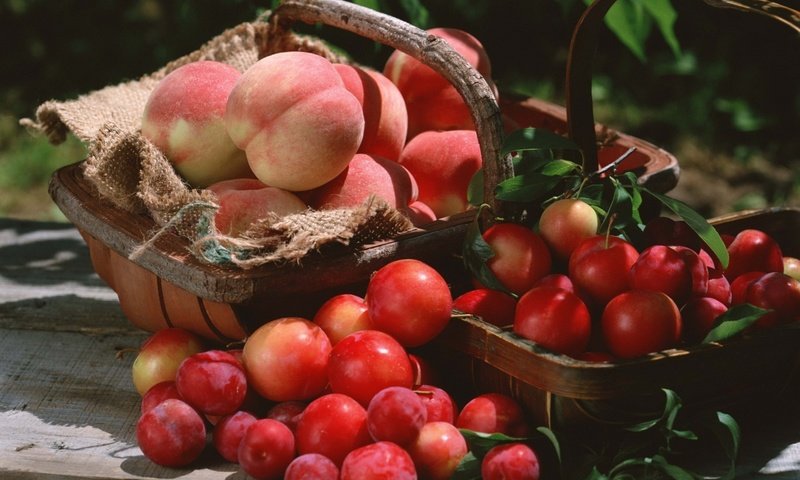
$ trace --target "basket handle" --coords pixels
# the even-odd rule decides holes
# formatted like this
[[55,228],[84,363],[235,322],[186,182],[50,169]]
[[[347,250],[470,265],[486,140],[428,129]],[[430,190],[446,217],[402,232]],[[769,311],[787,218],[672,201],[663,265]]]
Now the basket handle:
[[500,207],[494,196],[494,187],[502,181],[513,176],[513,169],[510,156],[502,156],[503,129],[499,107],[493,92],[484,78],[460,55],[445,41],[397,18],[343,0],[284,0],[275,10],[271,22],[272,33],[287,34],[291,21],[300,21],[311,24],[322,23],[351,32],[404,52],[435,70],[450,82],[462,96],[470,111],[475,125],[483,160],[484,182],[484,200],[497,211]]
[[[566,72],[566,105],[569,137],[578,144],[584,154],[584,170],[590,172],[598,170],[597,145],[591,93],[592,67],[597,38],[607,12],[617,0],[595,0],[584,12],[576,24],[570,44]],[[764,15],[789,26],[800,32],[800,12],[772,1],[762,0],[702,0],[707,4],[720,8],[731,8]]]

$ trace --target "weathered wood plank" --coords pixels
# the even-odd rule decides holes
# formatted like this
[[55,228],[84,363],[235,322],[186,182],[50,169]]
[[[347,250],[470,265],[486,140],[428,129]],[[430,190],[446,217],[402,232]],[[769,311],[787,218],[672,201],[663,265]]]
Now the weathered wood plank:
[[0,479],[79,478],[110,478],[114,479],[165,478],[209,479],[240,478],[236,467],[209,453],[195,469],[166,469],[158,467],[144,457],[135,442],[135,426],[139,413],[139,397],[132,385],[130,374],[133,354],[116,357],[121,350],[135,348],[146,338],[146,333],[132,327],[122,314],[115,295],[92,271],[86,246],[77,231],[71,225],[0,220],[0,432]]
[[4,330],[0,343],[0,362],[3,366],[0,386],[0,477],[5,478],[45,478],[49,475],[88,478],[149,478],[180,477],[190,479],[228,479],[238,468],[211,454],[199,461],[196,469],[166,469],[158,467],[144,457],[135,442],[135,426],[139,413],[139,397],[133,388],[130,378],[131,354],[119,359],[115,356],[120,349],[135,348],[145,336],[128,334],[88,334],[80,332],[56,332],[21,330]]

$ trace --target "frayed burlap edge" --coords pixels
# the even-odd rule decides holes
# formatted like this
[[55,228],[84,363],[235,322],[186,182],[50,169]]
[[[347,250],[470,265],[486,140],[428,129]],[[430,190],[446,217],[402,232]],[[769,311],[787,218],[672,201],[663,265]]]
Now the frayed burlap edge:
[[44,133],[53,144],[61,143],[70,132],[89,145],[89,154],[83,166],[83,172],[102,198],[128,212],[149,214],[157,225],[150,237],[129,255],[134,260],[166,232],[174,232],[190,241],[189,250],[198,258],[216,265],[234,265],[244,269],[280,262],[299,262],[309,254],[332,244],[354,247],[379,240],[389,239],[413,227],[408,218],[378,198],[371,198],[355,208],[307,212],[281,218],[273,217],[257,222],[240,237],[224,236],[214,228],[213,218],[218,208],[215,195],[210,191],[192,189],[180,178],[164,155],[140,133],[140,123],[149,94],[161,79],[176,68],[194,61],[209,60],[225,62],[243,72],[261,57],[282,51],[304,51],[318,54],[333,62],[348,62],[347,58],[333,52],[320,40],[281,30],[275,34],[268,23],[258,21],[239,25],[224,32],[193,52],[140,79],[111,86],[63,102],[52,100],[44,103],[36,110],[36,120],[23,119],[19,122],[33,131]]
[[304,213],[288,215],[283,217],[271,216],[253,224],[242,237],[228,237],[217,234],[199,237],[191,246],[191,250],[195,255],[213,263],[230,263],[244,269],[275,262],[290,262],[299,263],[311,253],[319,251],[322,247],[335,244],[346,246],[361,245],[393,237],[413,227],[408,218],[379,198],[372,197],[357,207],[329,210],[310,210]]

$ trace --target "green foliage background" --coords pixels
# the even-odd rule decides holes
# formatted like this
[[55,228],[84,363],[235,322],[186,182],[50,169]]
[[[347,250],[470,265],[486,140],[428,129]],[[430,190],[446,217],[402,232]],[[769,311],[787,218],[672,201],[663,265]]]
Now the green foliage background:
[[[699,0],[672,0],[678,18],[674,26],[679,51],[650,22],[630,22],[641,30],[632,33],[647,39],[638,54],[607,29],[599,38],[594,81],[595,112],[599,121],[652,142],[676,154],[686,174],[695,171],[727,180],[736,193],[722,206],[695,205],[703,214],[767,204],[799,204],[800,181],[795,173],[800,157],[800,39],[794,31],[762,16],[711,7]],[[41,218],[57,218],[56,210],[40,200],[51,172],[60,165],[81,159],[86,150],[75,139],[57,148],[27,134],[16,124],[19,118],[32,116],[37,105],[49,99],[65,99],[153,71],[171,59],[193,50],[224,29],[254,18],[272,6],[271,1],[105,0],[99,2],[30,0],[0,0],[0,30],[5,47],[0,87],[0,215]],[[493,62],[493,74],[499,88],[562,103],[565,59],[572,29],[586,4],[579,0],[361,0],[365,4],[417,23],[420,27],[447,26],[468,30],[483,42]],[[352,54],[356,59],[379,68],[391,51],[349,34],[311,27],[308,31],[326,37]],[[689,191],[678,192],[691,204],[698,187],[690,185]],[[749,189],[734,189],[736,182],[757,184]],[[635,6],[645,0],[619,0]]]

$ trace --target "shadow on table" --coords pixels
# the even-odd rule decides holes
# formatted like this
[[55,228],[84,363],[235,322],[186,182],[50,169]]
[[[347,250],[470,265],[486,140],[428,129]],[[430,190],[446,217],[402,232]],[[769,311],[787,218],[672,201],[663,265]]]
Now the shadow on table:
[[[736,403],[720,410],[733,416],[740,428],[739,454],[736,463],[736,479],[779,480],[800,480],[800,437],[800,402],[796,401],[800,394],[800,378],[796,375],[780,392],[765,392],[761,398],[745,402]],[[718,474],[727,470],[727,459],[723,458],[720,445],[709,432],[702,432],[706,440],[687,451],[684,457],[686,467],[693,471],[703,474]]]
[[78,232],[72,225],[49,222],[31,222],[0,219],[0,276],[15,283],[33,285],[50,285],[68,281],[90,286],[104,286],[92,269],[87,246]]
[[247,480],[251,478],[238,465],[226,461],[214,451],[213,446],[209,443],[199,459],[192,463],[190,468],[163,468],[155,467],[151,461],[143,456],[130,457],[123,461],[120,466],[122,471],[131,475],[150,478],[172,479],[182,477],[190,474],[193,470],[206,469],[224,474],[229,473],[225,478],[227,480]]
[[0,302],[0,328],[20,330],[35,330],[51,332],[73,332],[100,335],[114,334],[119,335],[143,335],[143,331],[136,329],[124,316],[113,292],[106,293],[108,299],[92,298],[81,295],[69,294],[46,296],[40,295],[15,301]]

